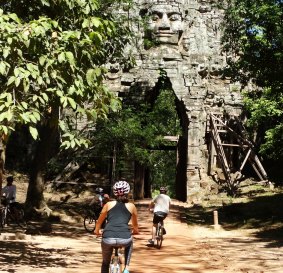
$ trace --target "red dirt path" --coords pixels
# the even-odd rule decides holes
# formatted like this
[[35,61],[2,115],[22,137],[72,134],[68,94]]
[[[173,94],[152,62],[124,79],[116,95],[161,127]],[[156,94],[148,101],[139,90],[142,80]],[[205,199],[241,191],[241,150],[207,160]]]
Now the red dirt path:
[[[152,216],[144,207],[139,207],[139,221],[141,234],[135,236],[134,249],[131,264],[131,273],[183,273],[187,272],[198,273],[244,273],[283,273],[283,249],[269,241],[261,241],[253,235],[253,230],[226,231],[219,229],[207,228],[199,226],[188,226],[179,220],[173,212],[166,220],[166,228],[167,232],[161,250],[147,246],[147,241],[150,237],[151,220]],[[100,273],[101,254],[99,241],[92,235],[86,233],[83,228],[82,223],[69,223],[64,225],[58,224],[53,224],[53,233],[49,235],[37,235],[27,236],[22,240],[9,240],[9,235],[2,231],[0,243],[0,272],[21,273],[31,272],[36,273]]]

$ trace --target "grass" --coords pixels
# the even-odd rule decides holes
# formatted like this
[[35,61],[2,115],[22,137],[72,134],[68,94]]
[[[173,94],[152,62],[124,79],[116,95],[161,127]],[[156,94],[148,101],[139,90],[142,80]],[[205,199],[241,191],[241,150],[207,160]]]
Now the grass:
[[[199,225],[209,226],[213,225],[213,211],[218,210],[218,222],[225,230],[244,229],[256,229],[258,237],[262,238],[266,238],[283,241],[283,188],[278,188],[271,190],[267,187],[262,185],[254,184],[241,187],[238,196],[234,198],[228,197],[220,197],[217,199],[218,205],[209,202],[203,205],[199,205],[188,209],[186,214],[188,223],[190,225],[198,224]],[[223,203],[220,206],[219,203]]]

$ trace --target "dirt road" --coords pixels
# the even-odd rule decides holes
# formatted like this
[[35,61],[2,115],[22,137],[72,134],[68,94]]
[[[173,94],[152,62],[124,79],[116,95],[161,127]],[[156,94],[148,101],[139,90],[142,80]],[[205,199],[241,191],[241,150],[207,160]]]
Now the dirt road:
[[[282,246],[269,241],[258,240],[253,234],[252,230],[229,231],[219,230],[197,226],[188,226],[172,213],[166,222],[167,233],[161,250],[147,246],[147,240],[150,236],[151,216],[143,207],[139,207],[139,218],[141,234],[135,237],[134,250],[131,265],[131,273],[183,273],[187,272],[198,273],[220,273],[224,272],[251,273],[277,273],[282,272],[283,256]],[[20,234],[9,234],[2,231],[0,245],[0,272],[19,273],[31,272],[36,273],[100,273],[101,254],[99,241],[92,235],[86,233],[83,228],[82,223],[69,223],[63,224],[53,224],[53,233],[46,235],[28,235],[23,239],[16,239],[21,238]]]

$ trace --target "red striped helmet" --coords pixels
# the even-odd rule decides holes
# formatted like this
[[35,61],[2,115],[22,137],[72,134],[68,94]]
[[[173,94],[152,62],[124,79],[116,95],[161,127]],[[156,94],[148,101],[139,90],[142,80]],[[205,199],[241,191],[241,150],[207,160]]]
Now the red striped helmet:
[[124,181],[118,181],[114,184],[113,188],[113,192],[115,196],[121,196],[129,193],[130,191],[130,186],[128,182]]

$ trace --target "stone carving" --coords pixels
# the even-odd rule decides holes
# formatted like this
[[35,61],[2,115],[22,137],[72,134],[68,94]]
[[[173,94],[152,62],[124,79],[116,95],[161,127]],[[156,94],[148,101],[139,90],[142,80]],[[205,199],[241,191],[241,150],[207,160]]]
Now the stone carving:
[[[221,22],[224,11],[217,7],[217,0],[134,0],[135,5],[127,15],[131,18],[139,18],[133,26],[134,33],[138,33],[135,46],[132,46],[131,51],[135,53],[136,66],[128,71],[110,68],[108,76],[110,88],[115,92],[119,92],[121,97],[132,96],[139,101],[149,97],[151,92],[157,85],[161,70],[165,72],[171,83],[179,103],[184,108],[180,110],[185,114],[188,122],[183,125],[184,134],[187,139],[187,162],[186,169],[188,182],[186,186],[188,199],[190,194],[199,190],[203,180],[207,178],[207,149],[205,141],[207,115],[211,112],[219,112],[224,111],[236,113],[240,113],[242,102],[238,86],[234,87],[230,80],[222,73],[226,63],[226,57],[221,52]],[[151,42],[150,46],[146,46],[147,41]]]
[[173,6],[169,4],[154,4],[149,10],[149,14],[148,29],[151,34],[151,39],[157,43],[164,44],[170,44],[177,45],[184,30],[182,14],[178,6]]

